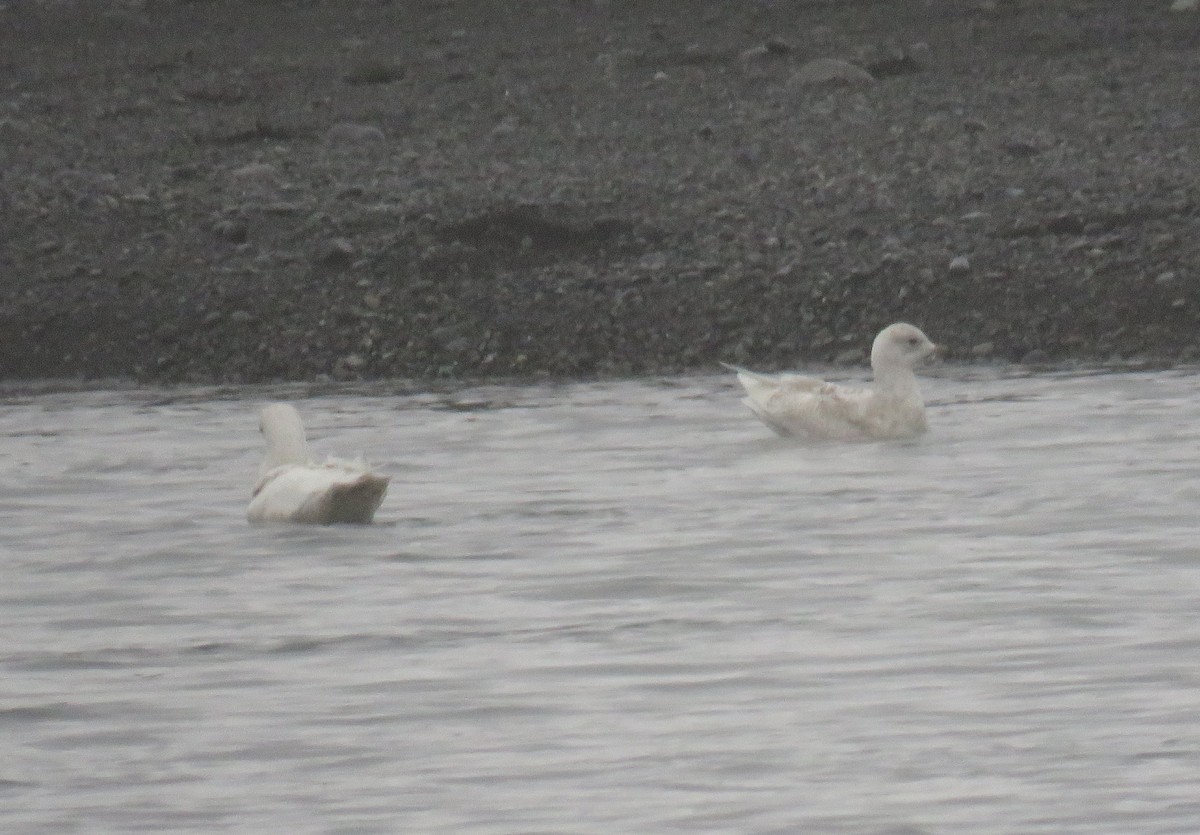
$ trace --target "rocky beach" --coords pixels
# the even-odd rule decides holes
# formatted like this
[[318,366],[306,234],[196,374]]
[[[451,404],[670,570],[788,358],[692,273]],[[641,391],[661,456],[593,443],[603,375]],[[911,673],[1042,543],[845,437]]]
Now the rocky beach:
[[179,383],[631,375],[714,368],[722,360],[768,368],[864,362],[874,331],[895,319],[915,322],[959,362],[1197,362],[1200,353],[1200,16],[1191,3],[1103,0],[846,0],[469,2],[465,0],[228,0],[8,1],[0,7],[0,377]]

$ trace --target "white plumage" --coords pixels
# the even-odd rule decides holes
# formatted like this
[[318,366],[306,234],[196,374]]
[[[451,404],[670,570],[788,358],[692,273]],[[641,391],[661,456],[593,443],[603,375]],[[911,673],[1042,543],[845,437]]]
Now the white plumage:
[[913,368],[936,351],[936,347],[919,328],[905,323],[888,325],[877,335],[872,346],[871,361],[874,377],[873,385],[867,389],[856,389],[797,374],[766,375],[731,366],[748,395],[742,400],[764,423],[778,434],[810,440],[864,440],[905,438],[920,434],[927,429],[924,404],[918,388]]
[[250,522],[290,522],[320,524],[347,523],[369,524],[382,501],[390,479],[371,472],[363,460],[349,461],[331,458],[323,464],[313,463],[310,458],[300,415],[291,404],[277,403],[266,407],[261,411],[260,427],[267,444],[267,454],[260,470],[260,478],[253,492],[247,515]]

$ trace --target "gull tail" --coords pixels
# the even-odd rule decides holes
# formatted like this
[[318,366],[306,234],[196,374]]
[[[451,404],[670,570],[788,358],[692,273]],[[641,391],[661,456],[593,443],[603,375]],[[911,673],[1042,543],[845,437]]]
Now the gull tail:
[[383,499],[390,481],[389,477],[377,475],[373,473],[364,473],[351,480],[331,486],[328,497],[328,510],[325,523],[366,524],[371,522]]

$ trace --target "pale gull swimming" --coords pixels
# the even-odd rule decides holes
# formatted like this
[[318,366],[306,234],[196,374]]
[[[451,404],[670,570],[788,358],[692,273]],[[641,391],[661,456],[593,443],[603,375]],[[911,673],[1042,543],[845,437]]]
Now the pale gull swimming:
[[389,478],[371,472],[363,460],[350,461],[331,458],[323,464],[313,463],[309,456],[304,429],[299,413],[291,404],[275,403],[262,409],[260,427],[267,442],[267,454],[260,470],[260,478],[253,492],[247,515],[250,522],[291,522],[321,524],[346,523],[369,523],[380,505],[389,483]]
[[797,374],[766,375],[731,366],[748,395],[742,400],[764,423],[778,434],[810,440],[862,440],[906,438],[918,435],[927,429],[923,400],[918,389],[913,367],[934,353],[937,348],[921,330],[910,324],[896,323],[884,328],[874,340],[870,357],[875,381],[869,389],[856,389]]

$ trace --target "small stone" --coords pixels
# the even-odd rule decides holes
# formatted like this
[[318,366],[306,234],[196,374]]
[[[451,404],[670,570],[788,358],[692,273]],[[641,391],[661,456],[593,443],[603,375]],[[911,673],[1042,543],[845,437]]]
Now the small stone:
[[747,146],[738,149],[733,157],[739,164],[748,168],[755,168],[762,164],[764,154],[761,148],[754,146]]
[[925,67],[907,53],[900,52],[882,58],[867,65],[866,69],[876,79],[888,78],[921,72]]
[[244,243],[248,238],[248,227],[244,220],[237,219],[222,219],[213,224],[213,232],[220,237],[237,244]]
[[1084,94],[1086,90],[1095,85],[1091,77],[1083,73],[1063,73],[1051,77],[1047,83],[1051,90],[1060,95],[1071,97],[1077,97]]
[[353,353],[341,357],[338,362],[346,368],[352,370],[357,370],[366,365],[366,360],[361,354]]
[[325,135],[326,141],[332,143],[356,143],[383,142],[386,138],[382,130],[378,127],[371,125],[352,123],[338,123],[329,128]]
[[491,133],[495,136],[508,136],[516,133],[519,126],[519,121],[517,117],[513,115],[509,115],[502,118],[493,128]]
[[948,271],[954,275],[962,275],[970,272],[971,266],[968,258],[962,254],[951,259],[948,266]]
[[809,32],[810,39],[817,43],[826,44],[832,42],[834,35],[833,27],[821,24],[813,27]]
[[276,172],[276,167],[268,163],[252,163],[250,164],[233,169],[229,172],[230,176],[240,180],[258,180],[267,179],[275,176]]
[[1078,216],[1070,213],[1060,213],[1045,219],[1044,226],[1047,232],[1056,235],[1083,235],[1086,223]]
[[1175,282],[1177,278],[1177,273],[1172,270],[1168,270],[1157,275],[1155,279],[1156,284],[1161,285],[1167,285]]
[[1032,142],[1020,139],[1015,139],[1001,143],[1001,148],[1012,157],[1020,159],[1024,159],[1037,155],[1041,150]]
[[1175,12],[1194,12],[1200,9],[1200,0],[1174,0],[1170,7],[1170,11]]
[[801,66],[791,78],[791,84],[802,86],[822,86],[826,85],[849,86],[865,86],[875,83],[875,78],[866,70],[854,64],[840,59],[823,58],[812,60]]
[[1048,363],[1050,358],[1046,351],[1039,348],[1035,348],[1027,352],[1020,360],[1021,364],[1030,365],[1044,364]]
[[744,63],[752,64],[761,62],[769,58],[774,57],[768,48],[764,45],[756,45],[745,50],[740,53],[740,58]]
[[351,263],[355,254],[355,250],[351,242],[343,238],[336,238],[325,243],[316,256],[316,262],[322,266],[331,267],[345,267]]
[[347,83],[355,85],[378,84],[386,84],[395,82],[403,78],[405,74],[404,68],[391,61],[375,57],[365,57],[358,60],[345,74],[344,79]]
[[765,62],[784,58],[793,52],[793,46],[779,37],[769,39],[763,43],[747,49],[740,53],[740,57],[743,62],[751,64]]
[[239,309],[230,314],[230,321],[241,324],[249,323],[254,320],[255,317],[249,312],[245,310]]
[[994,353],[995,347],[994,342],[990,341],[984,341],[973,346],[970,351],[971,355],[976,358],[984,358],[989,357]]

